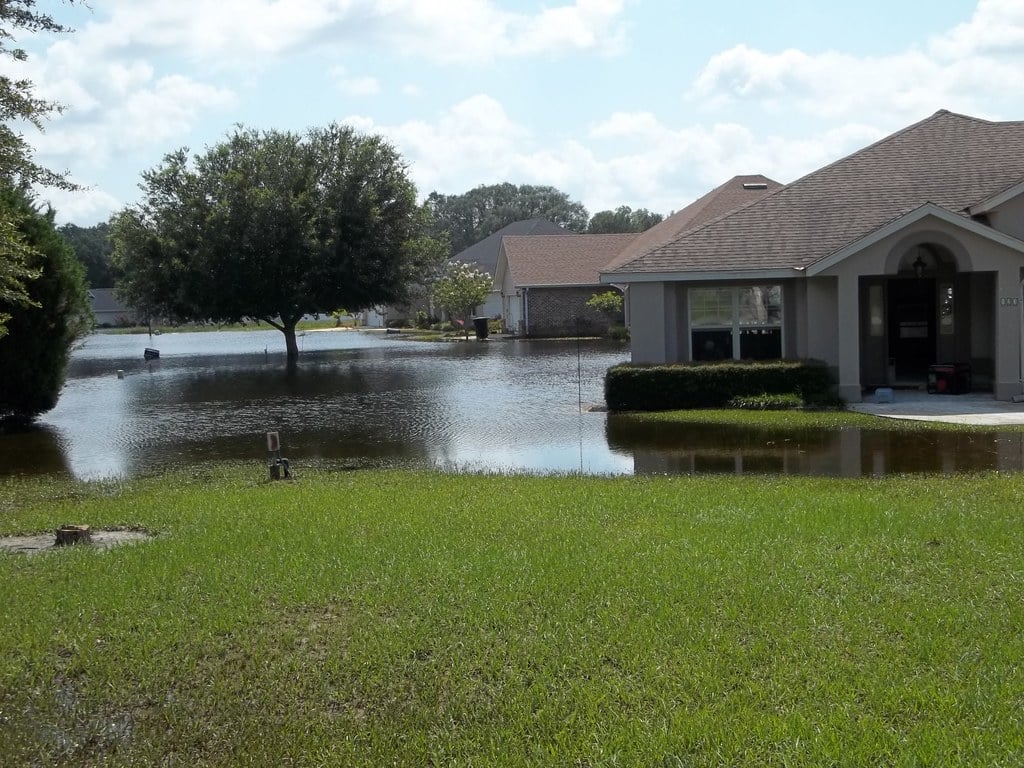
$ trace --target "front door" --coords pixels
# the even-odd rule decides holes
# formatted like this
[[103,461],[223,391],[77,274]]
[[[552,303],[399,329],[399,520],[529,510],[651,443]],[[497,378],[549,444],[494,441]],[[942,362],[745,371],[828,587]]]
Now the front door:
[[935,332],[935,281],[931,279],[907,278],[896,278],[888,281],[888,348],[890,384],[920,384],[927,380],[928,367],[935,362],[936,341]]

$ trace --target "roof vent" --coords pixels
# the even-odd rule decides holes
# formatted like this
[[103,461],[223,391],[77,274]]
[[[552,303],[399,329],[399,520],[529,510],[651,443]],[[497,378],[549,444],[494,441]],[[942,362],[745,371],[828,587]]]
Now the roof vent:
[[767,190],[768,186],[766,182],[747,182],[742,185],[745,190]]

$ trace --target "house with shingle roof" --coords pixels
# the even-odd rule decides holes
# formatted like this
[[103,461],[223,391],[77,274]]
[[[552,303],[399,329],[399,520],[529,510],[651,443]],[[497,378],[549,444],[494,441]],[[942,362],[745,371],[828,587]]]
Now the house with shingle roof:
[[876,387],[924,386],[937,366],[952,365],[970,373],[975,389],[989,390],[1002,401],[1022,393],[1022,280],[1024,276],[1024,122],[992,122],[943,110],[752,202],[610,261],[601,274],[605,284],[628,284],[633,362],[644,363],[737,359],[818,358],[836,369],[842,397],[854,403]]
[[140,316],[136,310],[125,305],[118,299],[113,288],[90,288],[88,292],[96,324],[101,327],[114,327],[135,325],[140,322]]
[[558,336],[588,334],[603,334],[607,329],[607,319],[593,309],[586,307],[586,302],[596,293],[610,290],[609,286],[602,285],[600,271],[637,238],[638,234],[609,234],[595,235],[566,233],[561,235],[502,236],[495,278],[502,297],[502,314],[505,331],[523,336]]
[[[451,260],[472,265],[494,277],[496,274],[502,237],[509,236],[559,235],[570,234],[565,228],[545,219],[536,218],[511,223],[453,256]],[[497,317],[502,314],[502,302],[500,290],[496,287],[484,304],[477,308],[478,316]]]

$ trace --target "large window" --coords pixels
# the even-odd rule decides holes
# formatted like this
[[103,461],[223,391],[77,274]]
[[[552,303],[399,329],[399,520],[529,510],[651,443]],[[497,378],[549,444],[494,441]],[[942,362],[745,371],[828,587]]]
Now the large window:
[[782,355],[782,291],[780,285],[763,285],[721,288],[692,288],[689,292],[691,338],[691,359],[699,361],[729,359],[779,359]]

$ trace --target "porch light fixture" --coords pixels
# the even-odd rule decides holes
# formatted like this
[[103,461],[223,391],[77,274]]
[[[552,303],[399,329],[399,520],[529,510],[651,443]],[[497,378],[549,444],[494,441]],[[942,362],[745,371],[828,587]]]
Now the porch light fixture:
[[919,254],[916,259],[912,264],[915,274],[918,279],[922,278],[926,265],[921,256]]

